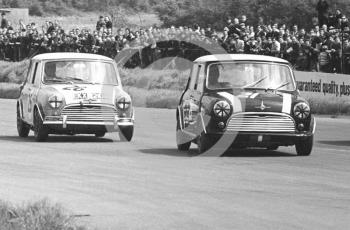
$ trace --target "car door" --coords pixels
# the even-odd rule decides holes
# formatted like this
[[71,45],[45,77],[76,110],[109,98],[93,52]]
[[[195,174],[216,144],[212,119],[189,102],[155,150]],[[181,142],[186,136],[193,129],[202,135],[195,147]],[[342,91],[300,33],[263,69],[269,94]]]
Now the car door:
[[188,88],[183,97],[181,105],[182,117],[182,126],[183,130],[197,137],[198,133],[196,133],[199,113],[200,109],[200,103],[202,92],[199,88],[204,84],[199,80],[203,80],[200,76],[203,72],[203,64],[194,64],[191,74],[191,78],[189,83]]
[[28,123],[32,123],[34,102],[37,94],[37,88],[35,82],[37,75],[39,62],[33,62],[29,71],[29,75],[25,84],[22,91],[22,95],[23,101],[22,100],[23,106],[23,110],[24,118]]

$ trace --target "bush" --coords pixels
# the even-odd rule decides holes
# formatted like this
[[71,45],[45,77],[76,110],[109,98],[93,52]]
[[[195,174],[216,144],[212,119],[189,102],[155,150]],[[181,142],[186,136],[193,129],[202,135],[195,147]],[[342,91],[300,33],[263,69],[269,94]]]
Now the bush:
[[81,226],[77,226],[72,216],[66,213],[67,211],[57,204],[51,204],[47,200],[44,200],[33,203],[31,203],[17,207],[5,202],[0,201],[0,225],[2,230],[46,230],[50,229],[55,230],[66,230],[79,229],[84,230],[85,228]]
[[33,16],[42,16],[43,14],[43,9],[41,5],[39,4],[41,3],[35,3],[30,6],[29,7],[29,14]]

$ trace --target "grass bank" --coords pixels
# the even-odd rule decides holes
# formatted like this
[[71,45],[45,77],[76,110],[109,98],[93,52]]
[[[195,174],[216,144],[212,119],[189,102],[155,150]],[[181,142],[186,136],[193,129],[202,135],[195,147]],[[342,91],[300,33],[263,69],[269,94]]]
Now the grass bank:
[[[135,69],[121,69],[120,73],[123,85],[125,89],[132,97],[135,106],[155,108],[176,108],[180,95],[186,84],[189,73],[189,70],[182,71],[174,69],[170,70],[155,70],[150,68],[144,69],[137,68]],[[16,63],[0,62],[0,98],[17,98],[19,95],[19,84],[25,79],[27,68],[30,62],[26,61]],[[350,101],[343,98],[332,98],[332,99],[320,97],[309,97],[308,99],[314,113],[318,114],[339,115],[350,115]]]
[[3,230],[85,230],[86,228],[77,224],[75,218],[71,215],[61,206],[57,204],[52,204],[46,200],[42,200],[37,202],[29,203],[18,206],[13,205],[6,202],[0,201],[0,229]]

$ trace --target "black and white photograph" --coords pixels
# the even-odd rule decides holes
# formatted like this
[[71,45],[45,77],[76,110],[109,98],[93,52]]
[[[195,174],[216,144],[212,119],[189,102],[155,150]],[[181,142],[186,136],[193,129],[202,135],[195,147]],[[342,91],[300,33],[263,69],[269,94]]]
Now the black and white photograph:
[[345,230],[350,227],[350,0],[64,0],[0,0],[0,230],[115,230],[119,229],[142,230],[298,230],[302,229]]

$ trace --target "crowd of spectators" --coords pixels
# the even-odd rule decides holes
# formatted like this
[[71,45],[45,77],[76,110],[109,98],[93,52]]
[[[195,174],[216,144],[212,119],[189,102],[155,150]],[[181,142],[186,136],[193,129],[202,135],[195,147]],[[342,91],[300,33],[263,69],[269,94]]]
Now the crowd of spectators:
[[279,57],[290,61],[297,70],[331,72],[338,72],[350,73],[350,51],[349,22],[347,17],[337,10],[335,14],[331,14],[326,18],[320,18],[324,24],[315,26],[308,31],[295,25],[291,27],[284,24],[264,24],[252,25],[245,15],[238,18],[227,18],[226,24],[219,30],[215,30],[209,26],[202,28],[198,25],[163,28],[154,27],[132,31],[128,28],[115,30],[109,17],[101,16],[98,21],[94,30],[76,28],[66,32],[57,22],[48,22],[44,25],[39,27],[34,22],[26,26],[21,20],[17,29],[6,19],[6,14],[2,14],[0,33],[0,60],[19,61],[39,53],[56,52],[71,52],[94,53],[114,58],[120,53],[132,53],[130,60],[125,65],[129,67],[145,66],[163,57],[178,56],[193,60],[198,57],[210,53],[221,52],[223,48],[229,53],[240,53],[259,54]]

